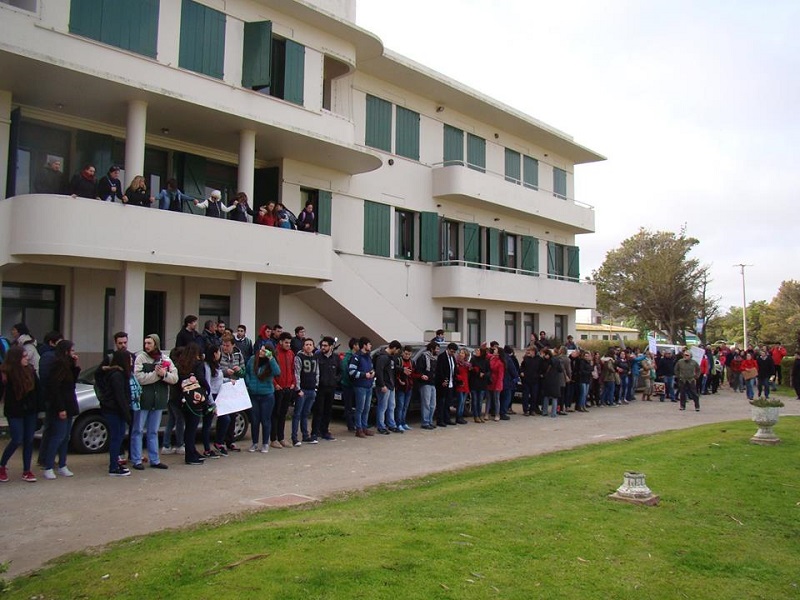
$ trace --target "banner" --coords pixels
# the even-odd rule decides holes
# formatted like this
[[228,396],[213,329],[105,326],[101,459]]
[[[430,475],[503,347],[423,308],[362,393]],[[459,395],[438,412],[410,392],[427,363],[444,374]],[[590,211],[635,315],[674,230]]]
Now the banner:
[[216,399],[216,412],[218,416],[229,414],[245,410],[251,408],[252,405],[244,380],[224,382]]

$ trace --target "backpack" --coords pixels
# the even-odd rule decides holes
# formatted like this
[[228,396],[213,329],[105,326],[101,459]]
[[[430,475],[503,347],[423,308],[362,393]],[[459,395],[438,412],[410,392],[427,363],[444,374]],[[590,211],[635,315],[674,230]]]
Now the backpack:
[[6,354],[10,347],[9,341],[4,337],[0,335],[0,365],[4,362]]

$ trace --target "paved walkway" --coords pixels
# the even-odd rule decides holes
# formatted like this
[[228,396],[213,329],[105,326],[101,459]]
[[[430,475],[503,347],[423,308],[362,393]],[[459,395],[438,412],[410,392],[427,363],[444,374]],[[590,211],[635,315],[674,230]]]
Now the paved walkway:
[[[724,390],[715,396],[702,396],[702,411],[678,411],[677,404],[637,401],[628,406],[592,409],[588,414],[574,413],[555,419],[514,415],[510,421],[460,426],[424,432],[418,428],[404,434],[357,439],[337,421],[333,429],[336,441],[253,454],[244,451],[194,468],[183,464],[183,457],[174,455],[163,457],[170,470],[135,471],[128,478],[108,478],[106,456],[70,456],[69,466],[76,474],[74,478],[28,483],[21,481],[20,450],[9,464],[11,481],[0,485],[2,501],[0,516],[0,561],[11,561],[9,575],[13,577],[41,566],[44,562],[61,554],[128,537],[191,524],[223,514],[263,508],[266,503],[288,501],[283,495],[294,494],[320,499],[333,494],[417,476],[643,434],[685,428],[700,424],[750,418],[750,408],[744,396]],[[800,415],[800,401],[787,399],[783,415]]]

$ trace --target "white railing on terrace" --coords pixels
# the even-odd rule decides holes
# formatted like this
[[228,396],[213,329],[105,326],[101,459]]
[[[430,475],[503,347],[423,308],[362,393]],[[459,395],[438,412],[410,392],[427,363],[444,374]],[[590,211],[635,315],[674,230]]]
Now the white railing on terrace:
[[436,267],[447,267],[458,266],[516,274],[534,277],[546,277],[549,279],[553,279],[571,282],[580,282],[580,278],[572,278],[566,275],[548,274],[514,267],[494,265],[488,263],[460,260],[444,260],[431,263]]

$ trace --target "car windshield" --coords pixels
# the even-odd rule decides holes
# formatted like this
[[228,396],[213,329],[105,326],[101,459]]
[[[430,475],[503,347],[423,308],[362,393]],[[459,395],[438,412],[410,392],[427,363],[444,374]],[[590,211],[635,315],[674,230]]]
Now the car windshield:
[[82,370],[76,382],[90,385],[94,385],[95,381],[95,374],[100,365],[95,365],[86,369]]

